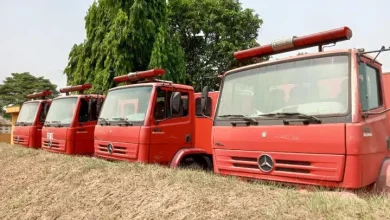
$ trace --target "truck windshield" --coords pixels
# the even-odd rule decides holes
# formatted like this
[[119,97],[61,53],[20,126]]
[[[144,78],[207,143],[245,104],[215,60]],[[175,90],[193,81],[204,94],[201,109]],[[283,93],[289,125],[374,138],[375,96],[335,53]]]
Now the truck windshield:
[[348,94],[349,57],[345,55],[332,56],[291,61],[246,70],[226,75],[224,82],[223,87],[221,92],[217,116],[240,115],[254,117],[264,114],[283,113],[299,113],[311,115],[322,115],[345,114],[348,110]]
[[36,117],[38,109],[39,104],[38,102],[35,102],[31,103],[27,103],[23,104],[23,105],[20,112],[16,122],[16,125],[21,125],[19,124],[27,125],[31,125],[34,121]]
[[139,87],[133,87],[114,90],[109,92],[105,100],[103,107],[101,111],[100,118],[109,121],[115,121],[124,120],[129,121],[140,122],[144,121],[150,98],[152,89],[152,86],[141,86]]
[[72,121],[77,102],[78,98],[76,97],[70,97],[68,98],[64,98],[54,99],[51,105],[45,121],[47,123],[56,124],[67,125],[71,123]]

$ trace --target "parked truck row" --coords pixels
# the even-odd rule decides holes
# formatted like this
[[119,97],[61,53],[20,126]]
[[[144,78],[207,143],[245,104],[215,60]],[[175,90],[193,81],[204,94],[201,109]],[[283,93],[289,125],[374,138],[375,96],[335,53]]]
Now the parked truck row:
[[[195,93],[193,87],[157,79],[166,72],[162,68],[132,73],[114,78],[114,82],[127,84],[110,89],[105,96],[97,94],[63,96],[48,100],[35,100],[24,103],[18,119],[14,133],[15,142],[31,147],[41,147],[46,150],[70,154],[86,154],[110,160],[123,160],[131,162],[156,163],[173,167],[189,167],[211,170],[218,174],[289,183],[356,189],[372,186],[379,191],[388,191],[389,185],[387,181],[390,165],[389,155],[390,143],[390,107],[389,74],[382,73],[382,65],[370,54],[390,50],[383,47],[377,51],[366,51],[362,49],[351,49],[323,51],[324,45],[349,40],[352,36],[351,28],[344,27],[308,35],[286,39],[235,53],[235,58],[241,60],[273,55],[311,47],[319,47],[317,52],[249,65],[229,70],[221,77],[220,90],[216,92],[209,92],[206,86],[201,93]],[[92,85],[63,88],[62,92],[84,91]],[[33,112],[28,121],[25,112]]]

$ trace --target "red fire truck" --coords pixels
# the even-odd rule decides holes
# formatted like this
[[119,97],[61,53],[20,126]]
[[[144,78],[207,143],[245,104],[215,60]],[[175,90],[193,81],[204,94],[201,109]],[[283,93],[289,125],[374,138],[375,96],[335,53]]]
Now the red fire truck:
[[[83,91],[91,88],[92,84],[82,84],[84,85],[72,86],[60,89],[60,93],[65,93],[67,94],[53,99],[51,107],[46,118],[42,133],[42,148],[49,151],[68,154],[93,155],[94,131],[100,109],[104,100],[104,96],[97,94],[83,94]],[[69,92],[75,92],[77,91],[80,93],[76,95],[70,95]]]
[[202,115],[200,109],[201,99],[200,94],[195,94],[193,87],[155,79],[166,72],[162,69],[154,69],[145,71],[132,73],[114,78],[115,83],[127,82],[127,85],[117,87],[109,90],[95,130],[95,156],[111,160],[123,160],[133,162],[156,163],[173,167],[188,166],[204,168],[211,168],[211,149],[210,142],[213,111],[218,92],[212,92],[206,101],[207,110]]
[[31,148],[41,148],[41,141],[42,129],[46,116],[47,112],[50,108],[51,100],[49,99],[44,99],[48,96],[52,94],[52,90],[47,90],[40,92],[31,94],[26,97],[32,100],[24,102],[22,106],[15,125],[13,133],[13,143]]
[[[221,83],[220,93],[212,129],[212,140],[214,172],[224,175],[232,175],[249,178],[299,184],[316,185],[352,189],[375,186],[377,190],[387,189],[389,182],[387,181],[390,165],[389,155],[390,143],[390,115],[387,113],[390,109],[388,85],[390,81],[382,72],[381,64],[369,54],[389,50],[384,47],[376,51],[366,51],[362,49],[352,49],[323,51],[323,46],[352,38],[352,31],[347,27],[340,28],[299,37],[295,37],[235,53],[236,59],[266,56],[311,47],[318,46],[318,52],[245,66],[226,72]],[[205,88],[202,97],[207,99],[207,88]]]

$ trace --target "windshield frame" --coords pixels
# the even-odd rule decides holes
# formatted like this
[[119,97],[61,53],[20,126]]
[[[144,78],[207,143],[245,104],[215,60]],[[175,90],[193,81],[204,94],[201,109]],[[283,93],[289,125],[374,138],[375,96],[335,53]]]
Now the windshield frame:
[[49,115],[53,108],[53,103],[54,105],[57,100],[70,99],[74,99],[76,100],[75,104],[75,108],[72,114],[72,119],[70,123],[61,123],[61,126],[59,127],[71,127],[75,119],[75,116],[79,108],[79,103],[80,101],[78,96],[62,96],[64,97],[60,97],[53,99],[50,105],[50,107],[45,119],[44,126],[45,127],[54,127],[58,125],[58,124],[54,123],[56,124],[47,123],[50,122],[47,120]]
[[[32,126],[36,124],[38,116],[38,112],[40,111],[41,107],[41,101],[37,100],[33,100],[35,101],[28,101],[23,103],[20,109],[20,111],[17,119],[15,123],[15,126]],[[18,121],[24,106],[29,104],[35,104],[37,105],[37,109],[36,111],[33,119],[32,122],[30,122]],[[22,123],[24,124],[21,124]]]
[[[352,100],[351,85],[352,63],[353,61],[351,52],[346,51],[344,52],[336,52],[323,54],[319,53],[308,56],[303,57],[299,56],[295,56],[294,58],[285,59],[261,63],[254,64],[234,69],[226,73],[223,78],[220,85],[220,92],[215,112],[215,116],[213,122],[213,126],[231,126],[231,120],[228,118],[222,118],[218,117],[218,114],[221,103],[220,100],[222,96],[224,88],[226,76],[233,74],[239,74],[245,71],[264,67],[286,63],[312,59],[329,57],[340,56],[346,56],[348,60],[348,71],[347,75],[348,85],[348,107],[346,113],[330,114],[312,115],[322,119],[322,124],[337,123],[345,123],[352,122]],[[259,117],[250,117],[255,119],[259,122],[258,126],[265,125],[283,125],[283,118],[279,118],[265,117],[257,116]]]
[[102,106],[99,114],[98,121],[97,125],[102,126],[102,125],[107,126],[118,126],[124,124],[121,120],[106,120],[110,123],[106,125],[99,123],[102,122],[100,119],[102,115],[103,110],[106,104],[108,104],[107,100],[110,92],[114,92],[114,91],[130,89],[144,87],[148,87],[152,89],[149,98],[147,108],[144,119],[141,121],[133,121],[129,120],[129,121],[132,125],[133,126],[145,126],[150,113],[150,106],[151,106],[155,91],[155,85],[153,84],[141,84],[137,85],[126,85],[110,89],[105,97],[105,100]]

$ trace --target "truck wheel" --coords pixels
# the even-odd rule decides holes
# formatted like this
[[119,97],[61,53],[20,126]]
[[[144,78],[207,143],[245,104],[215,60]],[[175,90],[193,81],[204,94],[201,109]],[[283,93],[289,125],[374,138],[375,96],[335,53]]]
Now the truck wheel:
[[193,157],[188,157],[182,160],[184,161],[181,162],[179,167],[181,168],[185,168],[193,170],[201,170],[205,169],[204,164],[201,163]]

